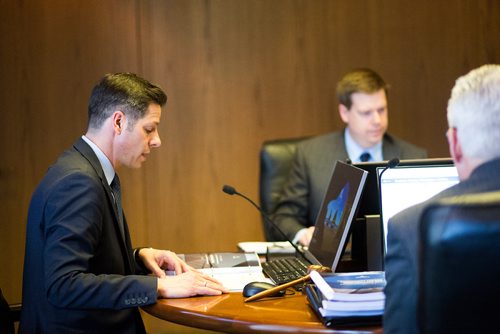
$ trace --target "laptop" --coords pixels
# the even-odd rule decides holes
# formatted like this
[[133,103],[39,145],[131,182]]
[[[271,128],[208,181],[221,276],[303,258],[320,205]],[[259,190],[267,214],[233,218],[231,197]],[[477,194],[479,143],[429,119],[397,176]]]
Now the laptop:
[[[383,237],[383,249],[384,255],[387,251],[387,227],[389,219],[398,213],[409,207],[422,202],[428,199],[459,182],[458,174],[454,165],[450,164],[440,164],[434,165],[424,165],[404,166],[386,170],[380,178],[380,203]],[[379,176],[383,168],[378,168],[377,173]]]
[[[366,179],[368,172],[352,165],[337,161],[334,167],[332,175],[321,205],[320,210],[315,223],[315,230],[309,246],[302,254],[305,261],[301,261],[305,267],[312,264],[320,265],[330,267],[334,273],[337,267],[345,247],[352,221],[355,217],[357,208]],[[281,275],[288,270],[273,265],[281,261],[284,266],[287,262],[295,262],[288,257],[264,262],[262,265],[264,272],[277,284],[282,284],[293,280],[304,275],[304,268],[299,272],[294,275],[288,273],[282,280]],[[298,260],[299,254],[292,258]]]

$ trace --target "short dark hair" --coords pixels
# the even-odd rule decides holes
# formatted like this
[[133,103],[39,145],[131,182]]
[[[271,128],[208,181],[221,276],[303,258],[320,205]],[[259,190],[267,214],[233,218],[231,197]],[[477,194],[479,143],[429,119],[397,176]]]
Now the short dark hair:
[[350,110],[352,103],[351,95],[358,92],[369,94],[376,93],[383,88],[387,96],[389,86],[385,82],[379,74],[372,70],[367,68],[359,68],[361,69],[356,69],[349,72],[344,75],[337,85],[337,97],[340,103]]
[[89,128],[99,129],[107,118],[116,110],[119,109],[125,113],[130,119],[132,124],[144,116],[146,111],[151,103],[155,103],[161,106],[166,105],[167,97],[162,89],[146,80],[132,73],[117,73],[115,74],[106,74],[96,85],[93,89],[89,100],[88,111],[88,124]]

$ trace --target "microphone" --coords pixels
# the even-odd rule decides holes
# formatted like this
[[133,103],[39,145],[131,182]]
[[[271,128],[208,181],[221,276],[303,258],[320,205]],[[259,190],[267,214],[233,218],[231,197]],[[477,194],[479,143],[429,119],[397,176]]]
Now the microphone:
[[[231,195],[237,195],[243,198],[249,202],[262,214],[265,219],[269,219],[270,223],[271,221],[267,214],[263,211],[261,207],[259,206],[252,200],[246,196],[238,192],[237,192],[235,188],[229,185],[224,185],[222,189],[224,193]],[[270,224],[274,227],[274,222]]]
[[246,196],[240,193],[233,187],[229,185],[224,185],[222,189],[223,192],[229,195],[237,195],[243,198],[252,204],[262,215],[265,221],[271,225],[275,230],[279,232],[282,237],[292,245],[296,252],[300,254],[306,261],[309,261],[302,252],[297,245],[290,240],[287,236],[279,227],[269,216],[267,213],[262,210],[262,208],[249,198]]
[[387,164],[387,165],[384,171],[387,169],[395,168],[395,167],[399,165],[400,161],[398,157],[391,159]]

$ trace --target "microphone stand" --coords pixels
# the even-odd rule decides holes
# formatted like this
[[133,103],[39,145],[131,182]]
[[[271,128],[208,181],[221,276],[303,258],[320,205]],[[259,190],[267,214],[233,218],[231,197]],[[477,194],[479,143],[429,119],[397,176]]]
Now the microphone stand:
[[386,245],[385,246],[385,241],[383,227],[382,228],[383,223],[382,210],[381,211],[382,205],[382,200],[381,202],[382,194],[381,186],[382,176],[383,174],[386,170],[394,168],[398,166],[400,162],[401,161],[397,158],[392,158],[394,159],[389,160],[386,167],[377,175],[378,185],[378,196],[380,212],[380,221],[382,233],[382,250],[381,248],[382,254]]
[[[308,268],[308,274],[302,277],[292,281],[260,292],[244,300],[244,302],[248,302],[257,300],[271,295],[277,292],[288,288],[306,281],[310,279],[310,273],[313,269],[319,272],[332,272],[331,268],[319,265],[310,265]],[[274,228],[278,230],[285,240],[289,242],[302,257],[308,261],[305,257],[303,253],[299,250],[298,246],[289,240],[285,233],[279,228],[258,205],[249,198],[244,195],[237,192],[235,188],[228,185],[224,185],[222,189],[226,194],[233,195],[237,195],[245,199],[253,205],[261,213],[265,220],[271,224]]]
[[239,193],[235,188],[229,185],[224,185],[222,189],[225,194],[232,195],[237,195],[243,198],[252,204],[261,214],[266,222],[270,224],[274,229],[278,231],[283,238],[290,243],[297,253],[304,259],[309,262],[309,261],[302,252],[297,245],[290,240],[287,236],[271,218],[269,218],[268,214],[262,210],[263,209],[252,200],[243,194]]

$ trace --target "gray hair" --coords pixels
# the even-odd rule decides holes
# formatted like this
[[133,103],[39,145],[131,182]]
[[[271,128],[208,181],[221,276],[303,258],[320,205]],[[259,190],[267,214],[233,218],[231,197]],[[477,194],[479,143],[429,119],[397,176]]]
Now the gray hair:
[[457,128],[457,135],[459,139],[465,156],[477,158],[485,161],[500,157],[500,65],[491,65],[482,66],[457,79],[448,102],[447,114],[449,127]]

